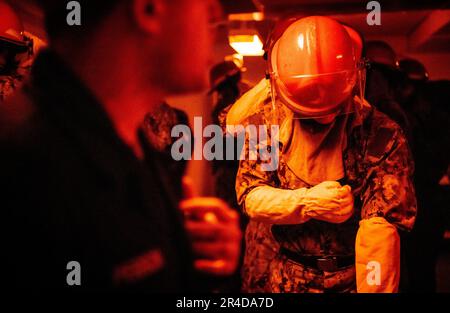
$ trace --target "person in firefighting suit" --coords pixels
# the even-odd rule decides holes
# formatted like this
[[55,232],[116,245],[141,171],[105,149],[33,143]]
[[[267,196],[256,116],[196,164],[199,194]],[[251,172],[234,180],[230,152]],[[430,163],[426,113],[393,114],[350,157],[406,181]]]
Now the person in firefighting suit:
[[30,56],[31,49],[30,48],[31,41],[25,36],[22,22],[19,16],[9,4],[3,1],[0,1],[0,84],[0,103],[4,102],[6,98],[13,94],[19,87],[24,79],[29,74],[29,66],[24,65]]
[[[348,29],[333,19],[319,16],[284,20],[274,30],[267,47],[268,77],[237,101],[235,111],[250,112],[244,123],[280,125],[278,133],[269,133],[269,137],[276,138],[274,147],[271,138],[266,142],[257,142],[260,158],[250,160],[247,153],[241,162],[236,181],[236,190],[239,203],[250,219],[245,235],[246,247],[243,269],[243,292],[394,292],[398,290],[400,267],[400,245],[399,232],[412,230],[416,214],[416,199],[412,181],[413,165],[407,141],[401,128],[388,117],[371,106],[363,97],[364,65],[360,63],[361,44]],[[278,167],[273,172],[263,167],[267,159],[264,155],[268,148],[279,149]],[[243,122],[240,114],[235,116],[231,110],[227,117],[227,123]]]
[[[207,87],[211,44],[210,23],[217,21],[221,12],[216,0],[189,1],[185,0],[138,0],[82,1],[83,27],[68,26],[66,22],[66,1],[42,0],[40,4],[44,11],[50,46],[36,57],[29,79],[5,106],[0,106],[0,177],[2,228],[7,235],[2,238],[3,258],[6,264],[2,282],[12,288],[32,288],[35,292],[47,288],[72,291],[93,290],[142,290],[150,292],[210,291],[212,286],[198,284],[204,276],[218,278],[234,273],[238,264],[241,238],[237,213],[217,198],[193,197],[190,184],[183,184],[185,197],[181,202],[174,187],[182,184],[162,155],[166,143],[149,140],[155,133],[146,133],[144,121],[146,114],[159,108],[165,95],[200,90]],[[78,271],[72,272],[74,261],[79,264]]]

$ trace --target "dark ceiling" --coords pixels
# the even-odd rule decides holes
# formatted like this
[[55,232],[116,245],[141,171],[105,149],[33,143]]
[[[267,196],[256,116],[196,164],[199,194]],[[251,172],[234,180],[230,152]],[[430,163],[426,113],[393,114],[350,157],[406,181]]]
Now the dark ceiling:
[[369,11],[366,7],[369,0],[248,0],[221,0],[227,14],[236,13],[244,13],[258,11],[264,12],[265,21],[257,23],[256,27],[264,37],[276,21],[286,16],[329,15],[357,29],[364,35],[369,37],[392,36],[400,36],[405,37],[412,52],[450,52],[450,0],[380,0],[382,26],[369,26],[366,21],[366,17]]
[[[299,12],[311,14],[323,14],[354,13],[366,11],[366,6],[369,0],[230,0],[220,0],[227,13],[251,12],[255,10],[263,11],[268,15],[283,15],[287,13],[292,13]],[[399,11],[406,10],[429,9],[449,8],[449,1],[445,0],[378,0],[381,6],[382,11]]]
[[[366,6],[369,0],[232,0],[221,0],[226,14],[262,11],[265,15],[265,20],[254,24],[264,38],[267,35],[275,21],[287,15],[310,15],[314,14],[329,15],[357,29],[366,36],[404,36],[410,43],[411,51],[424,52],[450,52],[450,0],[378,0],[381,6],[382,26],[369,26],[366,22],[367,11]],[[42,14],[32,0],[10,0],[11,4],[16,7],[22,16],[27,30],[42,38],[46,38],[42,25]],[[226,20],[222,31],[225,35],[230,25]]]

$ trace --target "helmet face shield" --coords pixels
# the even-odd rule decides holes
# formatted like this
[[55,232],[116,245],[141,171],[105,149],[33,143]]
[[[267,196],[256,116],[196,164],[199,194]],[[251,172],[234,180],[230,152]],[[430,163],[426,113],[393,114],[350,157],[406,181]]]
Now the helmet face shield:
[[347,104],[356,96],[363,98],[365,70],[360,61],[359,51],[345,28],[337,22],[329,18],[313,16],[297,20],[289,25],[279,39],[275,41],[268,53],[269,72],[272,91],[275,95],[271,100],[277,100],[294,112],[296,118],[319,118],[334,114],[345,114],[353,111],[352,105]]
[[347,99],[351,98],[357,82],[358,73],[356,69],[351,71],[346,71],[316,75],[301,75],[289,77],[282,80],[275,75],[272,86],[276,91],[279,98],[284,104],[299,115],[306,118],[311,117],[318,117],[341,111],[340,108]]

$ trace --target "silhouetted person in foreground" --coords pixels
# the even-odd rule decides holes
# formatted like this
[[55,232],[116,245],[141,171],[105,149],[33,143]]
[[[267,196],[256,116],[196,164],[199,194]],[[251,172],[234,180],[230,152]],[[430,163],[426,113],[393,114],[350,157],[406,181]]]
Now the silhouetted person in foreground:
[[[160,104],[166,94],[196,91],[207,86],[208,63],[211,41],[208,22],[215,22],[220,11],[215,1],[130,0],[82,1],[83,27],[71,27],[66,24],[66,1],[42,0],[41,4],[44,11],[50,46],[36,58],[29,83],[12,99],[10,104],[0,108],[0,150],[3,160],[0,166],[3,221],[8,238],[3,246],[8,271],[3,280],[4,284],[37,290],[44,288],[106,290],[118,288],[152,291],[195,291],[207,287],[198,285],[200,275],[225,276],[235,271],[239,257],[240,230],[237,214],[219,199],[191,197],[190,186],[184,186],[187,199],[179,203],[172,184],[175,178],[145,137],[142,127],[145,115]],[[81,279],[74,278],[70,271],[74,266],[73,260],[81,266]]]

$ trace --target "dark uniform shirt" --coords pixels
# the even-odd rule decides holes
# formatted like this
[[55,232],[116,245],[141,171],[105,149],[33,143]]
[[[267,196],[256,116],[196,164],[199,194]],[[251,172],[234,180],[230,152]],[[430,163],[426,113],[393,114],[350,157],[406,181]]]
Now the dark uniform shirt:
[[[102,289],[114,288],[143,289],[149,291],[177,291],[190,289],[193,275],[192,256],[172,188],[171,176],[159,161],[158,153],[147,145],[142,130],[140,136],[145,156],[145,161],[139,161],[117,135],[110,121],[98,102],[54,53],[47,51],[38,56],[29,81],[24,87],[0,113],[0,153],[3,159],[0,166],[1,188],[2,229],[6,230],[6,241],[2,248],[7,264],[4,269],[7,274],[2,280],[20,287],[39,289],[44,287]],[[66,280],[71,270],[66,268],[69,261],[77,261],[81,267],[81,287],[69,287]]]
[[[281,247],[299,255],[328,256],[354,256],[356,234],[360,220],[375,217],[383,217],[390,223],[403,230],[410,230],[414,224],[417,208],[412,180],[413,164],[406,139],[400,127],[385,115],[365,104],[357,113],[352,113],[347,131],[347,147],[343,153],[345,176],[341,183],[350,185],[355,201],[355,211],[352,217],[344,223],[335,224],[313,219],[305,223],[296,225],[273,225],[251,220],[246,230],[246,249],[243,270],[243,290],[247,292],[322,292],[327,291],[348,292],[355,291],[355,271],[353,266],[331,273],[325,273],[293,263],[280,254]],[[248,155],[241,162],[236,181],[236,188],[238,201],[245,211],[245,198],[255,188],[261,186],[270,186],[283,189],[311,188],[290,169],[283,151],[283,142],[280,142],[280,156],[277,171],[263,171],[260,166],[262,157],[254,161],[248,159]],[[248,124],[261,125],[268,123],[262,112],[250,117]]]

